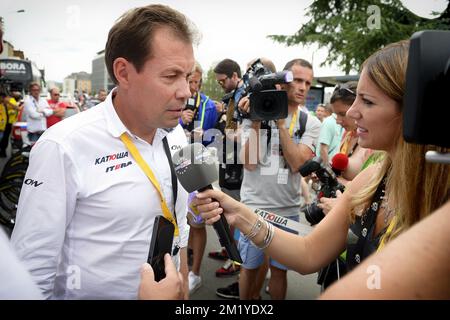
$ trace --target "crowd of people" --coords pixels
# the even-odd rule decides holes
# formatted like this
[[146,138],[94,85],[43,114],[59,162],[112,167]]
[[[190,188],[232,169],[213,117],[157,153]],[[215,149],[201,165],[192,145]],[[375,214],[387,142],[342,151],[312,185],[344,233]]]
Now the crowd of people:
[[[283,71],[292,73],[292,81],[274,85],[287,96],[287,118],[266,120],[247,118],[237,122],[236,114],[247,115],[255,107],[248,95],[239,64],[227,57],[214,67],[215,79],[229,98],[215,102],[201,91],[203,70],[194,57],[193,47],[197,34],[183,14],[163,5],[150,5],[127,11],[109,31],[105,52],[105,61],[110,76],[116,86],[109,94],[99,93],[100,104],[61,122],[66,106],[59,102],[59,89],[50,89],[50,101],[40,98],[40,84],[30,84],[30,95],[24,102],[29,140],[34,142],[26,178],[37,182],[23,185],[17,210],[17,221],[11,237],[11,249],[0,239],[7,258],[0,267],[17,271],[5,281],[8,291],[0,291],[2,297],[62,299],[187,299],[202,285],[202,260],[208,239],[205,225],[215,223],[223,213],[229,223],[243,263],[229,260],[225,249],[208,253],[209,257],[226,261],[224,266],[216,271],[216,276],[237,275],[238,279],[225,288],[217,288],[216,295],[228,299],[259,300],[269,268],[270,279],[266,289],[273,300],[286,299],[288,269],[303,274],[315,273],[335,263],[337,277],[328,272],[323,298],[380,298],[425,297],[450,298],[448,287],[448,255],[434,256],[429,261],[440,262],[441,282],[423,266],[424,279],[437,282],[422,290],[421,281],[408,282],[403,273],[404,259],[392,264],[396,250],[415,250],[421,258],[423,248],[411,244],[410,238],[439,239],[438,247],[449,237],[443,226],[448,224],[448,203],[450,192],[450,166],[425,162],[423,155],[428,150],[447,152],[446,148],[408,143],[403,138],[401,129],[409,42],[403,41],[388,45],[374,53],[364,62],[359,81],[336,85],[329,103],[320,105],[312,112],[305,107],[306,98],[314,80],[313,65],[303,58],[287,59]],[[308,236],[300,236],[296,230],[267,222],[256,211],[263,210],[297,223],[301,220],[301,205],[312,201],[316,196],[310,185],[317,177],[302,177],[298,170],[317,155],[327,167],[337,153],[346,156],[348,164],[337,179],[346,189],[335,198],[316,199],[325,216]],[[171,157],[176,151],[193,142],[199,142],[219,156],[219,189],[188,194],[174,176]],[[147,262],[154,218],[163,214],[175,227],[172,253],[165,256],[166,277],[157,283]],[[372,292],[363,287],[364,269],[368,263],[384,266],[399,276],[381,290]],[[16,102],[4,96],[5,109],[18,110]],[[270,59],[259,58],[270,72],[278,72]],[[400,292],[392,294],[401,278]],[[428,230],[437,224],[436,235]]]
[[[6,151],[8,147],[12,128],[17,121],[26,122],[27,128],[27,135],[28,141],[22,142],[33,144],[37,141],[44,131],[67,117],[72,115],[77,112],[86,110],[106,99],[106,90],[101,89],[95,97],[89,97],[86,93],[79,95],[75,90],[73,99],[62,100],[59,87],[52,87],[48,89],[48,94],[49,98],[43,97],[41,84],[37,82],[30,82],[24,98],[22,91],[12,90],[11,92],[0,90],[0,157],[7,157]],[[67,108],[73,108],[76,112],[66,112]]]

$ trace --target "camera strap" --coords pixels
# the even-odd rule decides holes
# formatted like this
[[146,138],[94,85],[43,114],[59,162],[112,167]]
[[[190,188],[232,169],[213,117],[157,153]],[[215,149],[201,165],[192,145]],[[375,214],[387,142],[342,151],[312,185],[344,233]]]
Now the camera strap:
[[200,124],[200,128],[204,129],[203,128],[203,126],[206,108],[206,103],[208,102],[209,98],[210,97],[204,96],[207,98],[203,101],[202,105],[201,102],[201,96],[200,91],[197,95],[194,118],[194,120],[197,115],[200,109],[200,103],[201,105],[201,112]]
[[[165,199],[160,185],[149,165],[145,161],[142,157],[140,153],[135,145],[132,141],[127,133],[123,133],[120,138],[131,154],[139,166],[151,182],[159,194],[161,207],[164,217],[170,221],[174,225],[175,229],[174,235],[177,236],[179,235],[179,230],[178,225],[176,220],[175,211],[173,215],[169,209]],[[174,177],[172,173],[173,167],[171,157],[167,157],[170,159],[169,164],[171,168],[172,180],[172,187],[174,187],[173,180],[174,182]],[[175,210],[176,201],[175,194],[174,197],[174,208]],[[166,142],[167,144],[167,139],[165,138]],[[167,150],[166,153],[167,156]]]

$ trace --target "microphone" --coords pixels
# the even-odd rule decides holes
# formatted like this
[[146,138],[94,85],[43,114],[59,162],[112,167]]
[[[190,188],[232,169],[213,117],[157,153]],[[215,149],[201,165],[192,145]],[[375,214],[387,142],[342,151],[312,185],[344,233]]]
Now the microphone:
[[338,153],[332,158],[331,162],[331,166],[336,175],[339,176],[342,172],[343,171],[347,169],[349,160],[348,156],[342,153]]
[[[201,143],[192,143],[175,153],[172,158],[176,175],[181,184],[188,193],[198,190],[200,192],[209,189],[213,189],[211,184],[218,179],[216,162],[214,158]],[[213,226],[218,236],[221,246],[225,248],[230,258],[236,262],[243,263],[240,255],[230,231],[228,223],[223,213],[219,220],[213,224]]]

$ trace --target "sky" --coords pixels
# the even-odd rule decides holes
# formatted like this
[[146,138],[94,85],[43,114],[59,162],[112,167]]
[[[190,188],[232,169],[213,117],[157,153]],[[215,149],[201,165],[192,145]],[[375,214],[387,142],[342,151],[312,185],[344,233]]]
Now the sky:
[[[268,34],[278,34],[293,35],[307,20],[304,13],[313,0],[280,0],[276,1],[254,0],[161,0],[155,3],[166,4],[182,12],[195,24],[201,35],[201,42],[194,48],[196,57],[205,71],[224,58],[230,58],[238,62],[243,70],[248,61],[261,56],[270,58],[278,69],[282,68],[286,62],[294,58],[303,58],[312,61],[316,76],[340,75],[345,74],[335,65],[321,67],[320,64],[326,59],[327,53],[326,49],[319,49],[314,45],[307,47],[300,46],[286,47],[267,38]],[[22,50],[29,59],[35,61],[39,68],[45,68],[46,80],[60,81],[73,72],[85,71],[91,73],[92,68],[91,63],[97,52],[104,49],[108,32],[117,18],[128,9],[153,3],[152,1],[130,0],[125,1],[113,0],[41,0],[37,1],[21,0],[2,0],[0,4],[0,14],[4,19],[5,39],[13,44],[16,50]],[[425,16],[432,11],[442,11],[447,5],[447,0],[401,0],[414,13]],[[18,10],[25,10],[25,13],[17,13]]]

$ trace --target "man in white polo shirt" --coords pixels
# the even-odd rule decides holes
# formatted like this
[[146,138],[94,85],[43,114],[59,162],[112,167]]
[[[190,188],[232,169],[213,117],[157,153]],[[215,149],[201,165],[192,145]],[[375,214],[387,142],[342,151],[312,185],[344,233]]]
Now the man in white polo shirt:
[[36,82],[32,82],[29,86],[29,91],[30,95],[24,100],[24,113],[26,117],[27,124],[28,138],[30,142],[35,143],[47,128],[47,122],[46,118],[53,115],[53,111],[48,104],[46,99],[40,97],[41,89],[40,84]]
[[[169,162],[170,154],[183,147],[187,142],[182,128],[176,125],[186,101],[190,96],[188,79],[195,64],[192,44],[194,35],[184,15],[161,4],[132,9],[119,19],[110,31],[105,51],[105,59],[109,74],[117,86],[102,103],[82,113],[56,124],[46,131],[31,152],[30,163],[20,197],[12,243],[19,257],[23,261],[46,298],[61,299],[137,299],[140,275],[139,268],[147,260],[155,216],[168,214],[161,207],[163,197],[176,229],[172,255],[187,283],[187,269],[186,248],[189,229],[186,223],[187,193],[178,182],[175,192]],[[133,147],[150,168],[159,183],[161,194],[141,168]],[[176,220],[171,215],[175,206]]]

